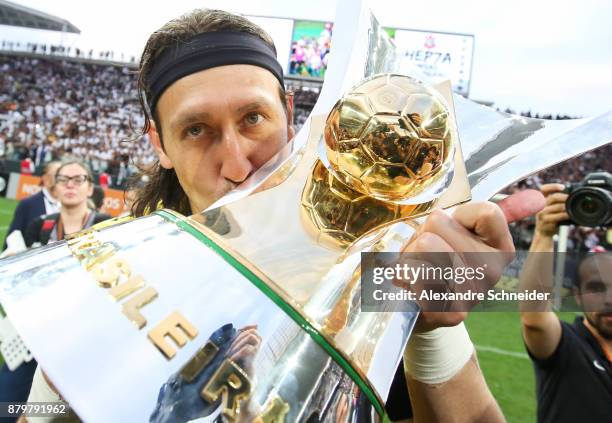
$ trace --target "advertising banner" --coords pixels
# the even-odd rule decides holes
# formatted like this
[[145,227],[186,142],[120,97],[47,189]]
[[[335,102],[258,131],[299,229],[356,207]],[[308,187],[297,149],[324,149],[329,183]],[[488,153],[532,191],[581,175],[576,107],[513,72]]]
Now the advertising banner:
[[124,211],[125,207],[124,191],[112,189],[104,189],[104,196],[103,211],[114,217],[118,216]]
[[40,183],[41,179],[39,176],[30,175],[24,174],[20,174],[19,178],[15,200],[20,200],[34,194],[38,193],[41,189]]
[[387,32],[394,41],[400,53],[401,61],[400,68],[407,70],[416,67],[428,78],[429,82],[434,83],[451,79],[453,91],[465,96],[469,94],[472,60],[474,48],[474,35],[426,31],[388,28]]

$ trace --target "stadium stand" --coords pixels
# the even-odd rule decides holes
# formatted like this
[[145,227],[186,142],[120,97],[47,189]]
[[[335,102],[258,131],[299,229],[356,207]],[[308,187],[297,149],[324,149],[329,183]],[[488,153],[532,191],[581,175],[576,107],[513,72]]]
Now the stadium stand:
[[135,135],[143,124],[139,111],[134,73],[126,67],[96,65],[56,59],[1,55],[0,60],[0,115],[0,151],[7,160],[21,160],[29,155],[37,167],[47,161],[73,155],[85,160],[96,173],[105,172],[111,174],[120,186],[128,175],[136,171],[136,166],[147,165],[153,160],[154,156],[145,139],[138,138],[132,142],[121,142]]
[[[121,187],[127,178],[136,172],[138,167],[150,165],[155,158],[146,138],[138,136],[143,123],[139,108],[136,86],[136,76],[132,67],[125,65],[93,63],[85,59],[75,59],[59,55],[49,57],[40,50],[40,54],[30,53],[0,54],[0,158],[11,161],[20,161],[30,156],[37,168],[47,161],[75,156],[86,161],[96,174],[108,172],[115,187]],[[290,82],[289,87],[295,94],[296,113],[295,120],[296,126],[302,127],[319,94],[319,87]]]

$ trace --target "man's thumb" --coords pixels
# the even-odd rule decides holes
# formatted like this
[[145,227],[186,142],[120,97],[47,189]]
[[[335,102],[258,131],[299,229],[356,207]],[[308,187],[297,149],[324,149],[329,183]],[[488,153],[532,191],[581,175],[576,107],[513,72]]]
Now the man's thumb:
[[535,214],[542,210],[545,206],[546,202],[545,198],[539,190],[528,189],[516,193],[509,196],[497,203],[502,210],[508,223],[523,219],[527,217]]

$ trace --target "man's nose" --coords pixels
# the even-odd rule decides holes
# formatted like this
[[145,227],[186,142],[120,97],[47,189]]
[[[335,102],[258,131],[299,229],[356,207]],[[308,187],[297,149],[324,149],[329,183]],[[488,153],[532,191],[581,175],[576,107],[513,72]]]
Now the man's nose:
[[222,155],[221,176],[235,183],[239,183],[245,180],[254,169],[250,159],[252,152],[252,147],[247,139],[246,139],[237,131],[232,129],[225,132],[223,136],[222,147]]

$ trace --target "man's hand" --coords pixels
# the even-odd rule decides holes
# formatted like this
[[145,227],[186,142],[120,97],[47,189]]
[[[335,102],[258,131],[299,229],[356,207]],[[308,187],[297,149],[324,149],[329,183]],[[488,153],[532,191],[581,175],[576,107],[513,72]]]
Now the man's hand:
[[546,205],[536,216],[535,235],[540,237],[551,238],[557,233],[559,223],[569,219],[569,215],[567,214],[565,204],[569,194],[564,193],[565,185],[552,183],[541,186],[541,191],[546,199]]
[[[415,331],[423,332],[412,335],[404,356],[404,366],[413,409],[414,421],[497,422],[505,421],[502,413],[486,384],[465,328],[457,325],[467,317],[467,311],[425,312],[420,314]],[[414,252],[455,252],[460,255],[467,252],[489,253],[488,267],[485,284],[492,285],[496,283],[503,269],[513,258],[514,248],[508,227],[508,223],[536,213],[544,207],[545,200],[540,192],[529,190],[512,195],[496,205],[488,202],[470,203],[457,207],[450,216],[440,211],[433,211],[404,250]],[[454,326],[449,328],[432,330],[443,326]],[[464,259],[465,266],[471,264]]]
[[[432,212],[405,248],[405,252],[454,252],[493,253],[488,255],[486,282],[490,287],[498,281],[504,268],[514,258],[514,247],[507,223],[533,215],[544,208],[545,200],[540,192],[533,190],[526,190],[508,197],[497,204],[489,202],[473,202],[458,206],[451,215],[439,210]],[[455,326],[467,318],[467,311],[454,311],[452,312],[424,312],[420,314],[415,331],[427,331],[443,326]],[[466,260],[465,265],[477,265]]]

